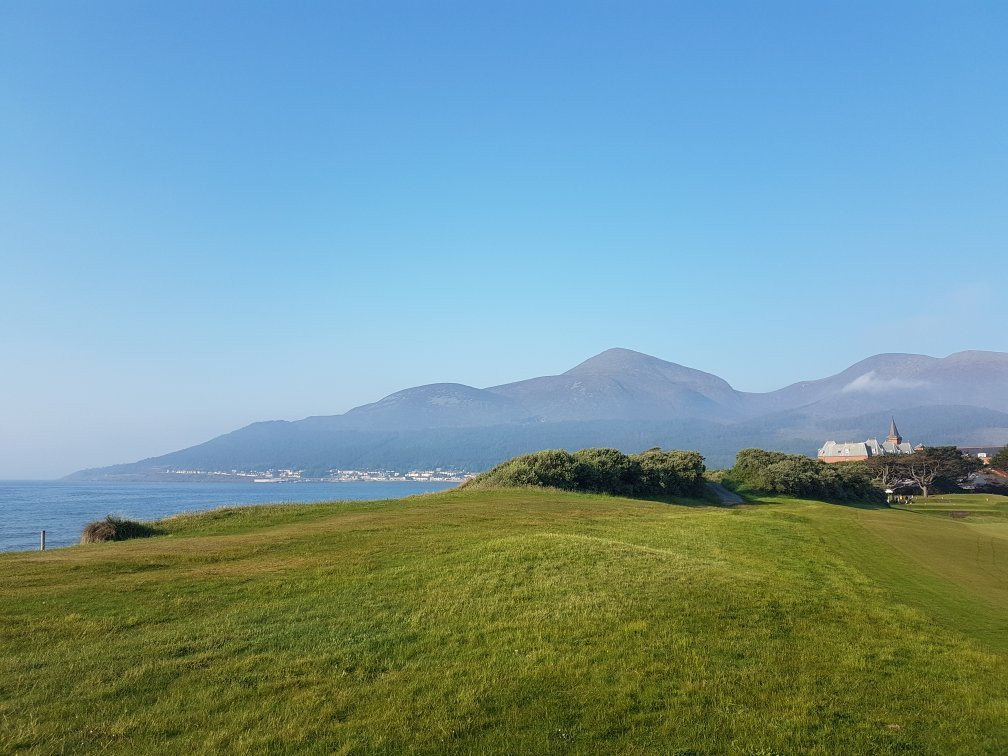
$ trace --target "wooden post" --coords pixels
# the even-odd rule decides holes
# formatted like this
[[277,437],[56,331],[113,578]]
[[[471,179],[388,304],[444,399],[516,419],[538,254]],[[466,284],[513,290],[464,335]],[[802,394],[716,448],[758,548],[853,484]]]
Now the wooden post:
[[40,533],[40,550],[43,551],[45,550],[46,536],[46,532],[43,528]]

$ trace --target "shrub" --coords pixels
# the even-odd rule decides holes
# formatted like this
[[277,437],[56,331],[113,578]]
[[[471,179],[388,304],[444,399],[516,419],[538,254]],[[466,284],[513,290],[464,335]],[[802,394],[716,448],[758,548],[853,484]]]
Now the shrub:
[[740,450],[737,454],[735,465],[732,469],[732,476],[740,481],[750,480],[771,464],[787,460],[789,457],[800,456],[754,448]]
[[613,448],[590,448],[571,453],[561,450],[548,450],[521,456],[503,463],[471,479],[463,487],[482,488],[539,486],[567,490],[641,497],[698,496],[702,492],[704,467],[702,454],[691,451],[663,451],[657,448],[635,455],[627,455]]
[[703,457],[698,452],[676,450],[664,451],[654,448],[634,456],[640,466],[641,474],[636,494],[640,496],[674,496],[679,495],[700,496],[704,485],[704,470]]
[[871,474],[864,464],[856,462],[829,464],[806,456],[754,449],[744,449],[737,454],[736,463],[730,472],[730,477],[734,482],[765,493],[807,497],[831,500],[849,500],[872,501],[880,499],[880,491],[872,485]]
[[499,465],[467,482],[466,487],[482,488],[539,486],[575,490],[578,482],[577,463],[573,455],[563,450],[546,450],[539,452],[520,456]]
[[81,536],[81,544],[110,541],[121,541],[136,538],[149,537],[158,533],[155,529],[148,525],[140,522],[119,518],[109,514],[105,519],[92,522],[86,525]]
[[576,490],[617,495],[634,495],[641,473],[640,464],[629,456],[615,449],[607,448],[590,448],[577,451],[573,456],[577,464],[578,485]]

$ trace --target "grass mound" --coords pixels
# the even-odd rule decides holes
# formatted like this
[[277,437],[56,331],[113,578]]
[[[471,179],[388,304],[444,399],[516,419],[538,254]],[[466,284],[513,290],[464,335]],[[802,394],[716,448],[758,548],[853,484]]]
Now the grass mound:
[[159,532],[156,528],[144,523],[109,515],[104,519],[88,523],[83,530],[80,543],[85,544],[112,541],[122,541],[132,539],[149,537],[155,535]]

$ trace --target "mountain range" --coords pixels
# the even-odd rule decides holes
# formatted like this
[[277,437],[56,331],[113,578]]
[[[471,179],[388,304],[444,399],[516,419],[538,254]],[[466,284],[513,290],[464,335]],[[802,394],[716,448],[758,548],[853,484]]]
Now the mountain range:
[[908,440],[915,444],[999,445],[1008,443],[1008,352],[965,351],[941,358],[912,354],[881,354],[861,361],[834,376],[796,383],[768,393],[739,392],[718,376],[630,350],[616,348],[602,352],[565,372],[481,389],[450,382],[409,388],[340,415],[308,417],[302,420],[258,422],[190,448],[137,462],[81,471],[68,477],[76,479],[142,478],[163,476],[168,469],[225,470],[303,469],[308,475],[320,475],[331,469],[381,469],[442,468],[481,470],[517,454],[543,448],[617,447],[629,452],[652,447],[700,449],[712,467],[730,466],[738,449],[754,446],[813,455],[824,440],[859,440],[886,434],[890,416],[896,416]]

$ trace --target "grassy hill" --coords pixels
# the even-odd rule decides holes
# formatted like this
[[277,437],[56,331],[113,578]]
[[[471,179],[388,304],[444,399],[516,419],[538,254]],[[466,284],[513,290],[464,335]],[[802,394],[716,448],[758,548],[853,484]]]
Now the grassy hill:
[[0,557],[0,751],[337,751],[661,751],[667,753],[999,753],[1008,748],[1008,523],[937,517],[915,512],[779,500],[728,509],[687,502],[681,506],[600,496],[519,490],[454,492],[389,502],[230,509],[164,521],[169,536]]

